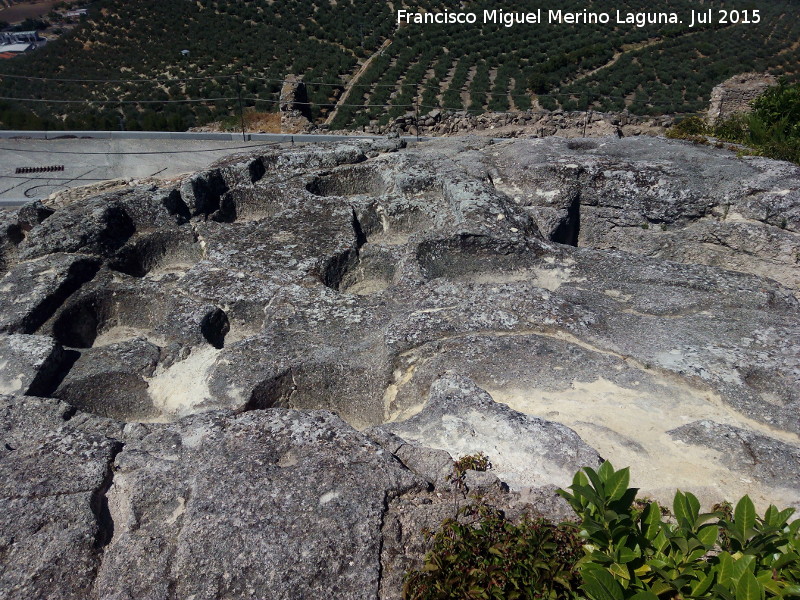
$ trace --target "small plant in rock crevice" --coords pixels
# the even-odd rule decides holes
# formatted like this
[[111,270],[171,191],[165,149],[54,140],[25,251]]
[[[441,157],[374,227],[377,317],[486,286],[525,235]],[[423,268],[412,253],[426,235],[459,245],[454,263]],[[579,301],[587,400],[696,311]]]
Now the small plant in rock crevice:
[[467,471],[470,470],[485,472],[491,468],[491,464],[487,455],[481,452],[475,454],[462,456],[458,460],[454,461],[453,470],[448,479],[458,490],[465,491],[464,479]]
[[487,455],[482,452],[479,452],[475,454],[462,456],[458,460],[454,461],[453,470],[453,477],[458,478],[463,476],[467,470],[472,470],[484,472],[491,468],[491,464]]

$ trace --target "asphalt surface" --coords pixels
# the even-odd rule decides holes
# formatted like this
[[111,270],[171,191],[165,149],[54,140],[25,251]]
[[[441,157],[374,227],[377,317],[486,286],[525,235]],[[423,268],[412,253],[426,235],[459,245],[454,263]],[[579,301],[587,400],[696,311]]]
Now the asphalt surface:
[[[118,178],[139,179],[152,176],[167,177],[196,171],[229,154],[267,146],[276,146],[278,142],[257,141],[187,140],[141,139],[64,139],[54,140],[32,139],[0,139],[0,205],[17,205],[44,198],[56,191]],[[58,168],[36,173],[18,173],[16,169],[47,168]]]

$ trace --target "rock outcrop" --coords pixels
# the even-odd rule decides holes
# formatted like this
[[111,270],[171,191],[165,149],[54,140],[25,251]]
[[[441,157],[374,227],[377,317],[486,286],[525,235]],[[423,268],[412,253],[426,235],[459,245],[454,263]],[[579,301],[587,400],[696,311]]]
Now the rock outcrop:
[[[527,510],[566,516],[552,490],[568,484],[575,469],[607,459],[632,467],[632,481],[646,494],[669,501],[676,487],[697,493],[705,504],[749,492],[757,502],[798,506],[800,483],[789,458],[799,453],[800,167],[659,138],[570,139],[553,138],[492,143],[490,139],[449,139],[406,148],[397,140],[343,143],[233,156],[172,186],[126,188],[50,210],[32,206],[4,216],[0,292],[0,469],[4,473],[0,495],[0,598],[398,598],[403,570],[417,563],[426,545],[418,530],[434,526],[465,500],[464,488],[483,492],[511,515]],[[481,450],[495,465],[490,474],[469,473],[453,487],[451,458]]]

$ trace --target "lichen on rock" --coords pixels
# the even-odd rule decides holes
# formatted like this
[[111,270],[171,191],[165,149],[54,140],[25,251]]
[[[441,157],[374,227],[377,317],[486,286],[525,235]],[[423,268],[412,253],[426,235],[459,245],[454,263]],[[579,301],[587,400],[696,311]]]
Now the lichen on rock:
[[0,499],[0,553],[8,567],[0,577],[0,588],[18,597],[155,598],[293,597],[396,598],[402,573],[424,549],[413,528],[432,525],[465,498],[449,477],[450,460],[481,450],[491,456],[492,474],[463,479],[512,512],[527,509],[559,514],[553,487],[568,485],[575,469],[607,459],[630,466],[643,493],[669,501],[676,487],[694,490],[705,504],[750,493],[757,502],[797,506],[800,483],[778,456],[799,452],[800,167],[662,138],[551,139],[499,141],[484,138],[439,140],[407,148],[397,139],[266,150],[227,158],[180,182],[111,191],[49,210],[35,205],[3,217],[0,293],[0,383],[3,391],[0,467],[7,475]]

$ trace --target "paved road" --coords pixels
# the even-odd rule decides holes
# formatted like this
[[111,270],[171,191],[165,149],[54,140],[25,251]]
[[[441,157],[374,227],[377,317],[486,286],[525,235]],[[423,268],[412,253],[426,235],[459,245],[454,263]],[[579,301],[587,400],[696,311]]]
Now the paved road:
[[[22,140],[0,139],[0,203],[23,203],[46,197],[57,190],[119,178],[139,179],[150,176],[168,177],[201,169],[230,153],[265,146],[263,142],[182,141],[162,140],[93,140],[79,139],[57,140]],[[16,174],[17,168],[63,166],[63,171],[22,174]]]
[[[128,132],[69,132],[92,138],[66,139],[45,139],[45,132],[20,132],[0,131],[0,205],[19,205],[35,199],[43,199],[58,190],[119,178],[138,179],[151,176],[168,177],[199,170],[232,152],[244,152],[252,148],[348,139],[344,136],[247,134],[247,141],[242,140],[241,134],[191,134]],[[17,173],[17,168],[60,167],[64,170],[35,173]],[[134,139],[115,139],[123,136]]]

